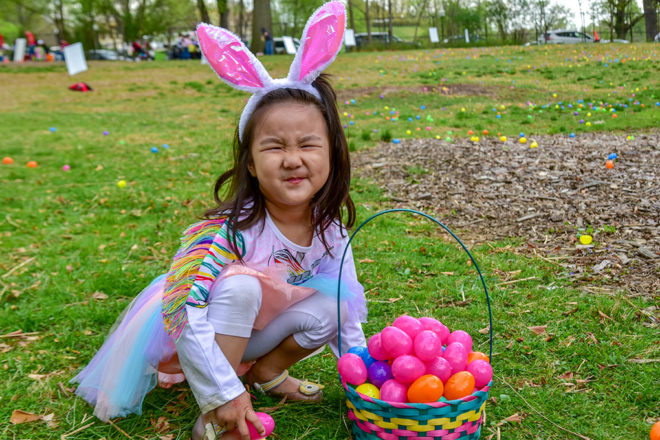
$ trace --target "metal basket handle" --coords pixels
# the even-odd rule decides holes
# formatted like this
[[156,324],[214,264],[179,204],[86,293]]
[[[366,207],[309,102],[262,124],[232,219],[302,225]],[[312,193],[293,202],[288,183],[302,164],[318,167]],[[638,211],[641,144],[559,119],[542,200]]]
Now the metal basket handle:
[[488,290],[480,269],[476,261],[470,252],[461,240],[445,225],[433,217],[422,212],[410,209],[398,208],[400,209],[392,209],[379,212],[371,216],[360,224],[351,235],[342,255],[338,277],[337,298],[338,333],[338,350],[341,355],[341,346],[341,295],[341,280],[344,262],[346,254],[353,239],[360,229],[375,218],[385,214],[396,212],[406,212],[420,215],[434,222],[446,231],[458,242],[469,257],[477,271],[485,293],[488,310],[489,320],[489,331],[490,335],[489,348],[489,358],[492,364],[493,327],[492,322],[492,315],[489,295]]

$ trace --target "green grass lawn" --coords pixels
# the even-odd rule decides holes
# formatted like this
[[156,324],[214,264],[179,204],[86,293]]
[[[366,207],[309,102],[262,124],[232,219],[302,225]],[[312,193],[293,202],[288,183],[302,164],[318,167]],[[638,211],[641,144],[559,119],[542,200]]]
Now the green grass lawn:
[[[71,394],[68,382],[99,348],[117,315],[151,279],[167,270],[182,230],[211,205],[213,181],[227,166],[234,127],[247,96],[224,85],[209,68],[197,62],[156,62],[135,64],[91,62],[89,71],[69,78],[63,65],[0,66],[0,155],[15,160],[12,165],[0,165],[0,372],[0,438],[55,438],[79,430],[68,439],[187,438],[198,410],[186,385],[152,392],[145,401],[143,414],[104,424],[92,417],[89,405]],[[468,129],[480,136],[555,134],[566,136],[587,131],[641,132],[660,125],[658,48],[650,44],[519,48],[449,49],[340,55],[331,68],[353,151],[371,147],[382,139],[469,137]],[[660,417],[657,363],[643,363],[660,358],[656,328],[638,310],[649,305],[643,298],[627,299],[623,290],[613,296],[588,293],[571,284],[562,268],[547,261],[526,258],[513,252],[518,239],[470,246],[490,287],[495,332],[493,362],[496,376],[481,437],[516,439],[577,439],[557,425],[594,439],[647,438],[651,423]],[[421,219],[399,214],[377,219],[360,232],[354,244],[359,276],[368,292],[370,319],[364,330],[370,336],[402,313],[439,318],[452,329],[467,329],[486,352],[488,316],[481,283],[465,254],[448,236]],[[277,424],[273,439],[348,439],[345,402],[332,356],[327,352],[293,367],[292,374],[327,384],[325,401],[318,405],[288,404],[272,412]],[[352,188],[361,221],[385,205],[374,184],[356,179]],[[293,57],[279,56],[261,59],[274,77],[284,76]],[[44,416],[44,420],[13,425],[9,419],[15,409]],[[70,92],[68,85],[83,80],[95,88],[92,93]],[[259,396],[255,407],[275,407],[278,401]],[[540,335],[528,328],[547,326]],[[24,166],[33,159],[38,168]]]

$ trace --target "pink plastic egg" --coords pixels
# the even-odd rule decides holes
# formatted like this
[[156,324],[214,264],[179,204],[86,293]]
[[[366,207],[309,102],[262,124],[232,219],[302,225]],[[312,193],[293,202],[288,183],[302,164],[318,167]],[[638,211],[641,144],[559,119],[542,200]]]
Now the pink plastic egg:
[[273,418],[268,414],[261,412],[256,412],[257,417],[259,418],[265,429],[265,435],[262,437],[250,422],[247,423],[249,434],[251,439],[259,439],[264,438],[268,436],[273,432],[275,425]]
[[489,363],[483,360],[474,360],[467,366],[467,370],[474,376],[475,380],[475,388],[480,389],[487,385],[491,380],[493,376],[493,372],[492,367]]
[[426,365],[417,357],[410,355],[402,355],[395,359],[392,364],[392,374],[396,380],[404,384],[410,384],[426,373]]
[[434,332],[441,337],[442,342],[442,336],[446,328],[448,336],[448,328],[439,321],[434,318],[428,317],[423,317],[418,319],[422,327],[423,330],[429,330]]
[[387,360],[389,357],[388,353],[385,350],[382,344],[381,336],[380,332],[369,338],[368,344],[368,350],[371,357],[377,360]]
[[337,366],[339,373],[346,382],[353,385],[360,385],[367,381],[367,370],[363,360],[357,355],[353,353],[347,353],[339,358]]
[[443,358],[446,359],[452,368],[452,375],[457,373],[466,369],[467,365],[467,353],[463,344],[456,342],[451,342],[446,348],[443,354]]
[[385,401],[392,402],[406,402],[407,392],[407,386],[393,379],[390,379],[383,384],[380,390],[380,398]]
[[440,356],[439,356],[426,363],[427,369],[427,374],[431,374],[437,376],[444,384],[451,377],[452,373],[452,366],[447,360]]
[[406,355],[412,353],[413,347],[413,341],[409,335],[398,327],[388,326],[383,329],[381,333],[381,342],[384,349],[389,355],[390,358],[395,358],[402,355]]
[[404,331],[413,341],[417,334],[422,330],[422,326],[418,319],[407,315],[401,315],[393,321],[393,326],[398,328]]
[[471,336],[466,332],[462,330],[456,330],[450,334],[448,338],[445,342],[448,345],[454,342],[462,343],[468,353],[472,351],[472,346],[473,344]]
[[436,357],[441,351],[442,347],[440,337],[434,332],[430,330],[423,330],[414,338],[414,354],[420,359],[425,362],[429,361]]

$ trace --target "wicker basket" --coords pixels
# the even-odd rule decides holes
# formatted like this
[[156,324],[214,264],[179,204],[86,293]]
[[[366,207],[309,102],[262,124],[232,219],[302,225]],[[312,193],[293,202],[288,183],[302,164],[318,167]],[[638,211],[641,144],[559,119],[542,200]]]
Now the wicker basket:
[[[492,381],[483,388],[464,398],[450,401],[441,401],[425,404],[388,402],[359,394],[351,385],[342,380],[347,400],[348,415],[352,423],[352,432],[356,440],[430,440],[479,439],[485,406]],[[446,231],[460,244],[471,260],[479,275],[485,292],[488,309],[490,328],[489,354],[492,363],[492,345],[493,341],[492,316],[487,287],[477,263],[466,247],[455,234],[435,218],[421,212],[407,209],[394,209],[377,213],[366,220],[353,232],[346,247],[340,264],[339,283],[341,283],[341,270],[348,247],[359,230],[370,221],[381,215],[393,212],[407,212],[417,214],[430,219]],[[338,347],[341,353],[341,331],[339,331]],[[340,305],[338,300],[338,316],[341,324]],[[338,286],[338,299],[340,294]]]

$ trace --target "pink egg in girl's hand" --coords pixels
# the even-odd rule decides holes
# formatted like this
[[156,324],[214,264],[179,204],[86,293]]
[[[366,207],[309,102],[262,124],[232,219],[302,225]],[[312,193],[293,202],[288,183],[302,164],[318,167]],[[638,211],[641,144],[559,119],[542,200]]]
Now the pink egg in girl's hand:
[[423,329],[421,324],[418,319],[407,315],[401,315],[393,321],[393,326],[398,328],[404,331],[413,340],[419,332]]
[[251,439],[255,440],[264,438],[268,436],[273,432],[275,425],[273,418],[269,415],[265,413],[261,412],[256,412],[257,417],[259,418],[265,429],[265,435],[261,436],[251,423],[247,423],[248,428]]
[[381,334],[377,333],[370,337],[368,341],[368,350],[371,357],[377,360],[387,360],[389,357],[388,353],[385,350],[382,344]]
[[406,402],[407,392],[407,386],[399,382],[394,379],[390,379],[383,384],[380,390],[380,398],[385,401],[392,402],[399,402],[403,403]]
[[474,376],[475,380],[475,388],[480,389],[487,385],[491,380],[493,376],[493,372],[492,367],[489,363],[483,360],[474,360],[467,366],[467,370]]
[[466,332],[462,330],[456,330],[451,333],[446,341],[443,341],[448,345],[454,342],[458,342],[462,344],[467,352],[468,353],[472,351],[473,342],[471,336]]
[[367,370],[363,360],[357,355],[353,353],[347,353],[339,358],[337,366],[340,376],[348,383],[354,385],[360,385],[367,381]]
[[396,380],[404,384],[410,384],[426,373],[426,365],[417,357],[410,355],[402,355],[395,359],[392,364],[392,374]]
[[413,341],[409,335],[399,328],[392,326],[387,326],[381,332],[381,342],[384,349],[389,355],[390,358],[395,358],[399,356],[412,353],[413,349]]
[[436,333],[430,330],[423,330],[414,338],[414,352],[416,356],[425,362],[429,361],[436,357],[442,351],[441,339]]
[[440,356],[438,356],[426,363],[427,370],[427,374],[431,374],[437,376],[444,383],[451,377],[452,373],[452,366],[447,360]]
[[448,361],[452,368],[452,375],[457,373],[466,369],[467,365],[467,353],[463,344],[456,342],[452,342],[445,349],[442,357]]

